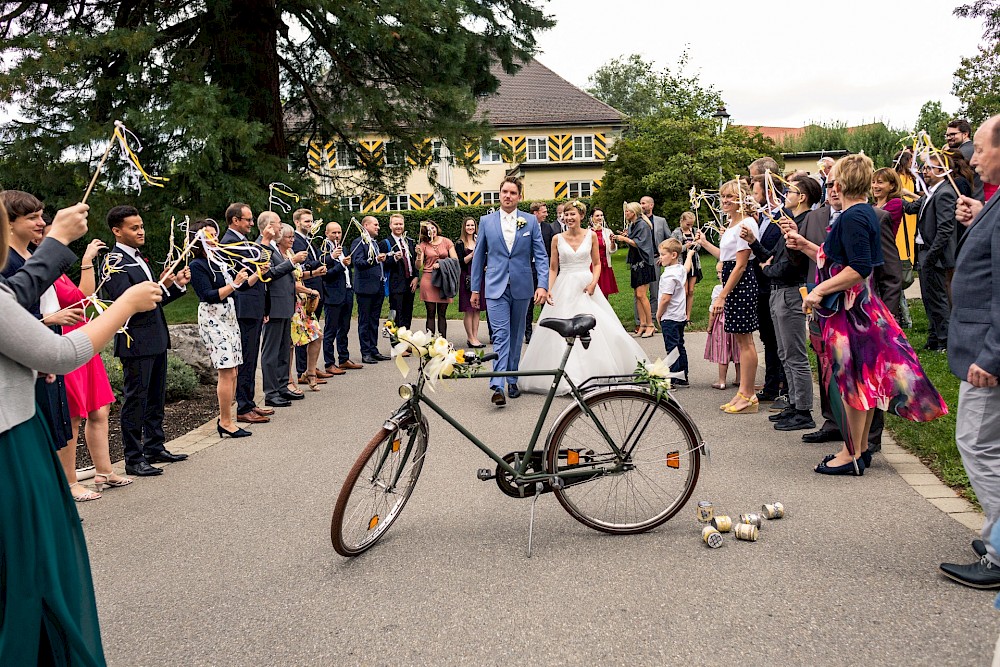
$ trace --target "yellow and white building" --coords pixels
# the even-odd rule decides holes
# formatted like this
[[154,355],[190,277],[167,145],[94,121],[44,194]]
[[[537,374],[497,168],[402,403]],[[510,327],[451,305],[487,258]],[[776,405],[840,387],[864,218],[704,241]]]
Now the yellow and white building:
[[[599,189],[604,175],[604,162],[613,143],[620,136],[625,118],[621,113],[568,82],[534,59],[512,76],[495,67],[494,72],[500,82],[497,93],[481,100],[477,113],[486,118],[495,132],[490,146],[461,148],[483,173],[473,179],[464,168],[452,165],[451,147],[429,138],[414,156],[398,150],[380,138],[369,137],[359,143],[362,152],[386,163],[406,159],[413,167],[402,192],[372,193],[357,191],[341,200],[343,208],[361,212],[381,212],[403,210],[423,210],[445,204],[446,198],[440,189],[436,192],[427,175],[433,166],[438,184],[454,193],[454,205],[499,205],[499,184],[508,173],[524,180],[524,201],[589,197]],[[320,193],[344,192],[344,184],[352,182],[351,173],[357,166],[353,152],[333,143],[310,143],[308,157],[311,168],[320,174]]]

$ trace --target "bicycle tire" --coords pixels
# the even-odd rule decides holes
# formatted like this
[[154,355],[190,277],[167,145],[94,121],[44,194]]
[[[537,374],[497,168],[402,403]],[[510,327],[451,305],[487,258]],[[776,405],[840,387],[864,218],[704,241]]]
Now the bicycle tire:
[[[365,447],[349,472],[337,499],[331,522],[331,540],[336,553],[346,557],[358,556],[376,544],[399,516],[411,496],[423,466],[427,446],[428,432],[426,420],[409,417],[402,421],[396,429],[381,428]],[[403,461],[408,438],[416,428],[411,451]],[[404,468],[395,487],[388,485],[400,465]],[[385,459],[377,474],[375,470],[385,454]],[[399,443],[393,452],[394,442]]]
[[[563,478],[565,487],[552,489],[558,501],[569,514],[588,527],[611,534],[634,534],[648,531],[662,524],[675,515],[691,497],[700,474],[701,442],[697,428],[683,410],[672,401],[658,400],[648,392],[640,389],[614,389],[592,393],[583,399],[621,450],[629,431],[644,418],[650,417],[639,435],[646,439],[636,442],[625,462],[623,471],[611,474],[599,473],[576,482],[569,476]],[[619,459],[579,404],[574,404],[554,428],[546,449],[546,472],[555,475],[571,470],[601,469],[615,464]],[[590,497],[599,486],[607,487],[606,494]],[[640,486],[651,496],[663,496],[652,499],[638,490]]]

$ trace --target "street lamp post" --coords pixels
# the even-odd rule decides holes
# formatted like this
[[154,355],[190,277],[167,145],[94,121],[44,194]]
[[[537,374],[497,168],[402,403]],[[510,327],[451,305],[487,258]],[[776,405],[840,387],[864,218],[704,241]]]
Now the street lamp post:
[[[717,136],[720,136],[724,133],[728,126],[729,120],[731,117],[724,106],[720,106],[712,116],[716,121]],[[722,164],[720,158],[719,169],[719,187],[720,189],[724,181]]]

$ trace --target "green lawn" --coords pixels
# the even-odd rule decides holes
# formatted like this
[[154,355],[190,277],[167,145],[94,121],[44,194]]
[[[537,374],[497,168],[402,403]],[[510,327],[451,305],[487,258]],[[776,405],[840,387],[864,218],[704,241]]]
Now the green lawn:
[[909,341],[918,354],[925,373],[943,397],[949,407],[949,414],[932,422],[924,423],[911,422],[889,415],[886,419],[886,425],[901,445],[923,460],[941,479],[971,500],[975,501],[975,495],[971,488],[955,442],[956,419],[960,381],[949,370],[945,353],[927,351],[923,349],[927,338],[928,322],[921,300],[909,300],[910,310],[914,324],[911,329],[904,330]]
[[[626,264],[626,254],[623,249],[614,254],[612,264],[620,291],[610,297],[609,301],[627,329],[632,330],[634,323],[633,309],[634,299],[633,292],[629,286],[629,270]],[[711,255],[703,254],[702,259],[703,272],[706,277],[696,288],[691,324],[689,330],[706,331],[708,323],[708,309],[712,288],[715,283],[715,260]],[[198,300],[190,288],[185,295],[163,308],[169,324],[197,323]],[[426,318],[426,309],[424,304],[418,297],[415,301],[413,319],[416,324]],[[448,318],[455,320],[462,319],[457,299],[448,307]],[[383,317],[388,316],[388,301],[383,308]],[[541,309],[535,309],[536,318]],[[654,317],[656,305],[652,303]]]

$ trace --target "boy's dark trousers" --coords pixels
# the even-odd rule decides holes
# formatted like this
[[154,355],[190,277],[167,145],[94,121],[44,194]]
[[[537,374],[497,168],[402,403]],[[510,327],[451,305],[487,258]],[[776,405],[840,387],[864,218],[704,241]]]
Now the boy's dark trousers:
[[688,374],[688,360],[684,343],[684,331],[686,322],[681,321],[661,320],[661,329],[664,341],[665,349],[668,354],[675,348],[678,350],[678,357],[670,367],[670,372],[683,372],[683,379],[687,380]]

